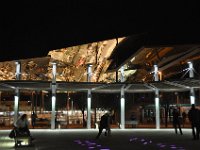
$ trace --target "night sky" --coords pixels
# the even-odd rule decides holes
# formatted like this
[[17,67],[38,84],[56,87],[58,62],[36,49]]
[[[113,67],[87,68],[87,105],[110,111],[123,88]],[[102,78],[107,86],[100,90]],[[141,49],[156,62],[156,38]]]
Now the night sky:
[[147,2],[143,0],[137,1],[116,1],[112,2],[103,0],[91,1],[66,0],[64,1],[29,1],[23,0],[21,1],[6,1],[0,5],[0,16],[1,20],[0,27],[0,61],[46,56],[49,50],[72,46],[103,40],[125,36],[143,34],[145,33],[145,39],[154,39],[154,41],[146,41],[146,43],[151,44],[158,42],[161,37],[169,43],[172,38],[173,40],[172,44],[180,43],[184,43],[188,44],[193,43],[199,43],[200,23],[200,9],[195,7],[199,6],[192,1],[175,3],[174,1],[159,2]]

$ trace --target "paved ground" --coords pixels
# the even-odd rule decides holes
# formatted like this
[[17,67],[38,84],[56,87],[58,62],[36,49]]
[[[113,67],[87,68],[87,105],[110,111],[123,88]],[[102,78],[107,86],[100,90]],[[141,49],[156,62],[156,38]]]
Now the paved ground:
[[[30,130],[35,139],[32,146],[30,147],[16,148],[22,150],[81,150],[86,150],[90,149],[101,150],[133,150],[131,149],[138,150],[168,150],[172,149],[177,150],[200,150],[200,140],[196,141],[192,140],[191,129],[183,129],[183,135],[175,134],[173,129],[163,129],[159,130],[153,129],[127,129],[123,130],[117,129],[112,129],[112,136],[108,137],[101,135],[100,139],[96,140],[95,141],[95,137],[99,131],[95,129],[88,130],[88,129],[60,129],[55,130],[43,129],[37,129],[33,130]],[[0,150],[10,149],[14,150],[14,140],[8,137],[9,130],[0,130]]]

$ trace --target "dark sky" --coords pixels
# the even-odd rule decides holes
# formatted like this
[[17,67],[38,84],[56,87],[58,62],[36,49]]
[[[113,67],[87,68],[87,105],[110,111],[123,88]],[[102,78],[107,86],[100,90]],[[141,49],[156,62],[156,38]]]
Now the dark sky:
[[157,35],[167,37],[168,41],[172,37],[176,37],[174,40],[181,38],[187,42],[187,40],[182,37],[192,36],[190,39],[191,42],[196,41],[197,37],[200,33],[199,29],[200,21],[200,10],[197,4],[191,0],[187,2],[180,1],[178,4],[173,1],[161,1],[160,3],[152,1],[147,1],[142,0],[138,1],[111,1],[99,0],[87,1],[71,0],[48,1],[44,0],[38,1],[29,1],[25,0],[17,1],[10,1],[8,0],[0,5],[0,16],[1,20],[0,25],[0,53],[1,51],[0,61],[25,58],[41,56],[46,56],[49,50],[102,40],[119,37],[144,33],[151,37],[155,35],[155,39],[159,39]]

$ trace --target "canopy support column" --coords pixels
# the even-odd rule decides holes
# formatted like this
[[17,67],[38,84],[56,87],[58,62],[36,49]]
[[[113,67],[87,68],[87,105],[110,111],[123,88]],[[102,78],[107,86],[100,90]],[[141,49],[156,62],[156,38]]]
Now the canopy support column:
[[[14,122],[16,122],[18,118],[19,106],[19,89],[17,88],[15,89],[14,104]],[[17,61],[16,63],[15,61],[16,67],[16,75],[15,73],[16,76],[16,80],[20,80],[21,72],[21,63]]]
[[[91,129],[91,90],[88,90],[87,97],[87,129]],[[87,67],[87,82],[91,82],[92,72],[92,64],[88,64]]]
[[[121,112],[120,117],[120,127],[121,129],[125,129],[125,98],[124,87],[123,85],[121,89],[120,104],[120,108]],[[124,69],[123,65],[120,69],[121,73],[121,82],[124,82]]]
[[160,129],[160,104],[159,95],[159,91],[157,88],[155,91],[155,104],[156,118],[156,129]]
[[56,114],[55,109],[56,111],[56,63],[52,63],[53,67],[52,68],[52,86],[51,84],[52,92],[52,106],[51,121],[51,129],[55,129],[56,127],[55,122]]
[[[155,115],[156,122],[156,129],[160,129],[160,104],[159,95],[159,91],[156,87],[155,92],[155,110],[156,114],[155,112],[156,116]],[[158,66],[156,65],[154,65],[154,81],[159,81],[158,72]]]
[[[190,78],[194,78],[194,72],[193,63],[192,62],[188,62],[189,68],[189,76]],[[195,104],[195,95],[194,88],[191,88],[190,91],[190,104]]]
[[91,90],[88,90],[87,97],[87,129],[91,129]]
[[121,89],[121,94],[120,105],[121,109],[120,107],[121,112],[120,119],[120,127],[121,129],[125,129],[125,98],[124,89],[124,85]]

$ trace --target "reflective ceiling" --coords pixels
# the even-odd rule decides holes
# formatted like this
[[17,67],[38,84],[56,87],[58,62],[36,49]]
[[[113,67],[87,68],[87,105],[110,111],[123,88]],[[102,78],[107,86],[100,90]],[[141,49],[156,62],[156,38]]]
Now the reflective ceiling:
[[[92,64],[92,75],[91,82],[104,82],[108,83],[112,82],[116,82],[116,70],[118,70],[118,81],[120,81],[120,74],[121,76],[120,68],[123,66],[125,70],[124,73],[126,83],[127,82],[131,82],[138,81],[136,82],[152,81],[154,80],[152,70],[153,72],[153,65],[157,64],[159,68],[159,76],[160,80],[170,79],[175,77],[178,78],[183,78],[188,77],[188,66],[187,62],[191,60],[194,64],[195,70],[195,77],[199,77],[199,69],[200,51],[198,45],[177,45],[171,46],[149,47],[141,47],[138,49],[133,49],[132,47],[124,48],[119,48],[118,45],[127,43],[123,43],[128,37],[123,38],[106,40],[82,45],[52,50],[44,57],[35,58],[19,60],[21,63],[21,80],[35,80],[50,81],[52,78],[52,62],[57,62],[57,81],[78,82],[87,82],[87,68],[88,64]],[[15,80],[15,61],[0,62],[0,80]],[[117,67],[116,62],[121,61]],[[125,59],[120,60],[121,58],[121,57]],[[135,43],[132,43],[133,46]]]

